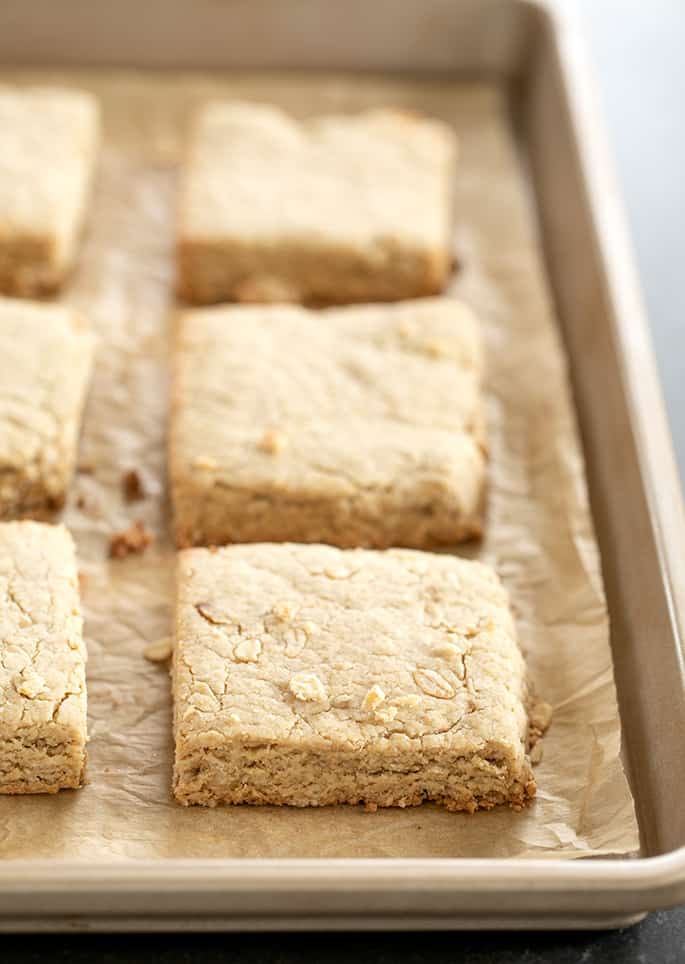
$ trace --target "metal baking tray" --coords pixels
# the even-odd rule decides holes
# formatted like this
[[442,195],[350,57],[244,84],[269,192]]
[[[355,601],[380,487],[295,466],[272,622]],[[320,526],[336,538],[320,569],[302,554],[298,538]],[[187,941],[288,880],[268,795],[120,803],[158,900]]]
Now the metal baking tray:
[[5,0],[0,11],[0,62],[7,64],[106,64],[154,67],[284,67],[423,72],[493,76],[506,81],[511,92],[511,108],[536,203],[547,266],[569,358],[612,624],[612,644],[629,773],[643,841],[640,856],[630,860],[472,860],[430,859],[146,861],[86,864],[63,860],[12,861],[0,866],[0,930],[318,928],[539,928],[624,926],[652,909],[685,901],[685,775],[682,758],[685,706],[682,637],[685,614],[684,519],[681,494],[648,333],[618,201],[604,149],[576,28],[550,6],[525,0],[316,0],[154,0],[101,5],[82,0]]

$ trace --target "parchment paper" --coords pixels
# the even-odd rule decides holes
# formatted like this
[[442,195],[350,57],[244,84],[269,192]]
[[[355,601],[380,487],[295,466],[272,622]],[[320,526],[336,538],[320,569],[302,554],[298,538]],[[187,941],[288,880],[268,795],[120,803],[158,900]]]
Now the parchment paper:
[[[635,852],[639,845],[633,804],[620,759],[620,733],[600,569],[562,349],[542,269],[525,181],[508,124],[505,92],[489,85],[302,76],[72,72],[60,75],[26,71],[0,74],[2,82],[69,84],[90,89],[100,96],[104,115],[104,146],[78,270],[64,298],[90,320],[100,338],[82,438],[81,461],[95,465],[95,475],[78,475],[64,517],[78,542],[89,655],[89,783],[84,789],[52,797],[0,798],[0,857],[77,857],[81,858],[429,856],[436,857],[571,857]],[[298,115],[388,105],[418,110],[451,121],[461,137],[462,153],[456,185],[458,274],[453,289],[476,309],[484,327],[488,357],[487,396],[492,459],[487,535],[481,546],[466,550],[496,567],[512,593],[520,634],[538,692],[555,707],[537,776],[539,791],[536,803],[520,815],[504,809],[472,816],[450,814],[432,806],[367,814],[360,808],[290,809],[264,808],[182,809],[170,796],[172,745],[168,668],[143,658],[144,646],[170,633],[173,549],[169,537],[165,458],[174,211],[177,168],[191,109],[213,94],[275,102]],[[109,562],[108,535],[143,518],[156,534],[156,543],[144,556]],[[149,495],[142,503],[126,504],[121,495],[121,475],[134,467],[146,478]]]

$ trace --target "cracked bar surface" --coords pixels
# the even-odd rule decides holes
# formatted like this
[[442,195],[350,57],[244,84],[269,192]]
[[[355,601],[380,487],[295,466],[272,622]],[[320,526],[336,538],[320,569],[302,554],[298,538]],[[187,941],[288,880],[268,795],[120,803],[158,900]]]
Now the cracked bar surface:
[[236,102],[212,102],[198,116],[182,181],[177,259],[179,293],[190,303],[205,304],[223,301],[333,304],[396,300],[438,293],[444,289],[451,269],[450,239],[451,215],[450,185],[457,149],[455,134],[446,124],[396,110],[375,110],[356,115],[321,117],[300,123],[274,107]]
[[0,291],[10,295],[35,296],[53,292],[60,287],[72,265],[88,199],[98,140],[98,111],[95,99],[85,92],[53,88],[16,89],[1,88],[0,96]]
[[0,298],[0,358],[2,362],[2,377],[0,381],[0,521],[29,516],[44,518],[63,504],[74,470],[82,412],[93,356],[93,338],[76,316],[66,307],[5,298]]
[[175,749],[174,794],[181,804],[247,803],[304,806],[363,803],[369,806],[413,806],[430,799],[452,810],[475,811],[506,803],[518,810],[534,795],[535,787],[528,755],[527,684],[507,595],[494,572],[480,563],[408,550],[342,550],[322,545],[263,544],[210,550],[190,549],[179,553],[173,676]]
[[0,794],[54,793],[64,788],[80,787],[86,760],[86,650],[83,638],[74,543],[65,527],[27,521],[0,524]]
[[429,547],[453,543],[481,535],[486,463],[484,414],[480,388],[482,363],[478,325],[466,306],[452,298],[428,298],[395,305],[366,305],[317,311],[295,306],[228,306],[183,312],[179,320],[172,399],[170,467],[178,546],[270,541],[323,542],[342,547]]

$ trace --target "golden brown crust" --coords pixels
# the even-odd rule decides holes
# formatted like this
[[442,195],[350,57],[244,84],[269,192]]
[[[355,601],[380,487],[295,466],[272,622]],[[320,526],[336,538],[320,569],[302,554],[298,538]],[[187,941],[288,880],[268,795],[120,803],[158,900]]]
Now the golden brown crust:
[[388,110],[372,111],[356,116],[323,117],[301,124],[274,108],[230,102],[208,104],[200,114],[183,172],[176,257],[178,295],[191,304],[211,304],[226,301],[253,303],[300,303],[314,306],[398,300],[434,295],[444,290],[451,268],[450,240],[451,216],[450,182],[457,146],[452,130],[441,123]]
[[[363,253],[341,247],[314,245],[291,242],[285,250],[274,249],[273,245],[252,245],[246,255],[246,246],[237,242],[196,239],[192,241],[179,240],[177,244],[177,294],[180,300],[191,305],[208,305],[230,302],[249,304],[274,304],[297,303],[316,308],[338,305],[401,301],[439,295],[447,285],[451,269],[449,255],[439,250],[428,252],[403,250],[388,246],[383,272],[378,272],[378,256],[365,258]],[[235,273],[229,276],[225,268],[231,264]],[[242,261],[244,265],[242,272],[235,269]]]
[[478,325],[464,305],[452,299],[435,298],[394,305],[368,305],[315,312],[298,306],[232,307],[185,312],[179,321],[172,391],[170,467],[177,545],[182,546],[267,541],[325,542],[343,547],[439,547],[481,535],[485,479],[484,422],[480,385],[482,363]]
[[65,528],[32,522],[13,522],[0,525],[0,729],[0,794],[53,793],[60,789],[81,786],[85,764],[86,716],[85,645],[83,639],[74,544]]
[[454,557],[407,551],[340,551],[330,546],[263,545],[187,550],[179,556],[173,679],[176,753],[174,791],[179,803],[214,806],[223,803],[323,806],[341,803],[407,807],[430,799],[451,810],[476,811],[505,803],[518,810],[534,795],[535,785],[526,749],[527,728],[525,667],[517,644],[506,593],[490,568]]
[[98,114],[96,101],[85,92],[47,88],[22,89],[2,88],[0,92],[0,153],[3,169],[0,185],[0,293],[23,297],[41,297],[57,291],[71,270],[87,204],[98,140]]
[[29,517],[47,519],[62,507],[74,471],[81,418],[93,356],[93,339],[70,310],[62,305],[38,303],[0,297],[0,356],[3,361],[3,377],[0,383],[0,521]]

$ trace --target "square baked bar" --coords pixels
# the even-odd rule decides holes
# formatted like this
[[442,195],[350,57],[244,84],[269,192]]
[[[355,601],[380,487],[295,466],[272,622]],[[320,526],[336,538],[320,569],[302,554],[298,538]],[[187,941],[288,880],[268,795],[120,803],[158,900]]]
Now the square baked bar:
[[176,799],[183,804],[251,803],[301,806],[364,803],[370,806],[412,806],[430,799],[452,810],[474,811],[503,803],[520,809],[536,791],[527,751],[528,726],[525,673],[506,593],[493,571],[480,563],[408,550],[339,550],[334,547],[262,544],[214,550],[187,550],[179,555],[173,680],[176,747],[174,785]]
[[441,292],[450,274],[451,182],[456,154],[456,137],[448,125],[397,111],[378,110],[356,115],[321,117],[301,124],[274,107],[234,102],[213,102],[204,108],[197,119],[182,183],[177,254],[179,294],[196,305],[223,301],[262,302],[342,303],[397,300]]
[[354,306],[316,311],[296,306],[229,306],[185,312],[179,320],[173,391],[170,465],[178,546],[270,541],[323,542],[344,547],[429,546],[452,543],[481,534],[486,462],[483,411],[480,389],[482,362],[478,326],[467,308],[456,300],[436,297],[391,305]]
[[64,527],[28,522],[0,523],[0,794],[54,793],[63,788],[80,787],[86,760],[86,651],[83,637],[74,542]]
[[92,363],[93,339],[69,309],[63,306],[0,298],[0,356],[2,367],[0,382],[0,521],[29,515],[43,517],[62,506],[74,468],[82,410]]
[[72,264],[88,198],[98,141],[98,108],[93,96],[81,91],[44,88],[27,89],[1,88],[0,93],[0,291],[11,295],[30,296],[53,292],[61,285]]

